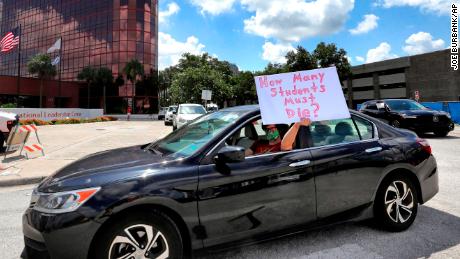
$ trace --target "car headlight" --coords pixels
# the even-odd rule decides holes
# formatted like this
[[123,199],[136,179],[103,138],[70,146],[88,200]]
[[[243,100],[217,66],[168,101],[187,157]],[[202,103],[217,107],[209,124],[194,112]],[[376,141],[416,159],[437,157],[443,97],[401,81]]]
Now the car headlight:
[[33,209],[41,212],[50,213],[56,214],[61,213],[71,212],[76,210],[89,199],[100,190],[100,186],[95,188],[91,188],[57,193],[40,193],[34,190],[32,194],[31,202],[33,205]]
[[447,118],[451,119],[451,114],[450,113],[446,113]]

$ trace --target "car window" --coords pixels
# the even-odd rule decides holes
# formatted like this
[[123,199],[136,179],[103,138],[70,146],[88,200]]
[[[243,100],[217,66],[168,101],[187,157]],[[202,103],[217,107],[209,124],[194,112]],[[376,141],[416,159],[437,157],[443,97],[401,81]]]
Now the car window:
[[316,147],[335,144],[352,142],[361,140],[352,119],[348,118],[347,119],[331,120],[327,121],[313,122],[311,126],[311,131],[313,146]]
[[[230,137],[226,140],[226,144],[243,147],[247,150],[250,149],[254,151],[261,149],[269,144],[269,140],[267,138],[267,134],[265,130],[264,131],[265,126],[263,124],[261,118],[255,119],[245,124],[240,128]],[[289,128],[287,124],[278,124],[274,125],[278,131],[279,135],[280,141]],[[274,153],[279,152],[278,147],[280,148],[280,146],[273,148],[271,152],[269,147],[263,153],[265,154],[270,153]],[[255,153],[251,155],[258,155],[262,153],[255,152]]]
[[364,108],[366,109],[373,110],[377,110],[377,105],[374,103],[372,103],[368,105]]
[[180,105],[178,114],[205,114],[206,112],[206,110],[201,106],[190,106],[186,105],[188,106],[181,106]]
[[178,130],[173,132],[161,140],[147,147],[158,152],[165,156],[182,157],[187,157],[193,154],[207,143],[224,129],[232,124],[241,117],[245,113],[241,112],[218,111],[218,112],[208,114],[182,127]]
[[374,138],[374,128],[372,123],[360,117],[354,116],[353,117],[359,132],[362,140],[365,140]]
[[387,100],[386,103],[390,109],[394,111],[413,110],[426,110],[427,108],[420,104],[414,101],[408,100]]

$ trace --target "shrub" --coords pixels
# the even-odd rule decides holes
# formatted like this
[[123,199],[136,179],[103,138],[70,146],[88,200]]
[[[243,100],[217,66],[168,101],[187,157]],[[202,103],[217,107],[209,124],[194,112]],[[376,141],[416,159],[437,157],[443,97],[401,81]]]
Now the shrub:
[[21,120],[18,122],[22,125],[27,125],[34,124],[38,126],[49,125],[53,124],[50,122],[45,121],[37,119],[27,119],[25,120]]
[[2,104],[1,103],[0,108],[15,108],[17,107],[16,104],[12,103],[8,103],[4,104]]

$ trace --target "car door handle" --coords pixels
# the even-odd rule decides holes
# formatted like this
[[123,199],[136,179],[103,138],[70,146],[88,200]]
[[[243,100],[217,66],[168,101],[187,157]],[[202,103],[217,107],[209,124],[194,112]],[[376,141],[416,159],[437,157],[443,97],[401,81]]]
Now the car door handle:
[[297,167],[304,166],[310,164],[311,161],[309,160],[304,160],[302,161],[301,161],[289,164],[290,167]]
[[382,150],[382,147],[373,147],[375,148],[371,148],[364,150],[368,153],[377,152]]

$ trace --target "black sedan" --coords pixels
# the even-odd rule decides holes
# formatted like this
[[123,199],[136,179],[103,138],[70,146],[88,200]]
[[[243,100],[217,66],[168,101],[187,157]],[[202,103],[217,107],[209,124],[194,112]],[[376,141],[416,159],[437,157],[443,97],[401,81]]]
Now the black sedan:
[[[94,154],[68,165],[43,181],[33,192],[30,205],[23,217],[23,230],[25,241],[24,258],[184,258],[200,251],[210,251],[228,246],[257,241],[336,222],[374,218],[377,225],[390,231],[406,230],[415,220],[418,206],[432,198],[438,191],[438,174],[436,162],[428,143],[411,132],[394,128],[361,113],[351,112],[351,118],[313,123],[309,127],[300,126],[293,150],[245,155],[245,150],[252,147],[254,143],[267,141],[266,127],[262,126],[259,106],[242,106],[225,109],[204,115],[162,139],[150,144],[119,149]],[[290,125],[276,125],[282,137]]]
[[450,131],[454,130],[454,124],[449,113],[441,111],[430,110],[419,103],[412,100],[404,99],[389,99],[385,100],[369,101],[362,104],[360,111],[361,112],[370,116],[380,119],[397,128],[406,128],[421,134],[428,132],[433,132],[435,135],[440,137],[447,136]]

